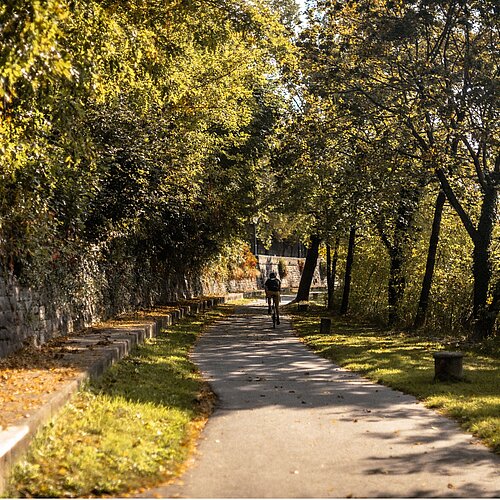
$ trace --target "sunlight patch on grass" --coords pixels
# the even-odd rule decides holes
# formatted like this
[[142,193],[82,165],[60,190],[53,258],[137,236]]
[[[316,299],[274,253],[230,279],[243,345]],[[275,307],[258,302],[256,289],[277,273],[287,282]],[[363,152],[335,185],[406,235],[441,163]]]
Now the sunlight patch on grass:
[[[500,454],[500,360],[492,355],[488,356],[474,351],[465,352],[464,363],[465,381],[457,383],[435,382],[433,352],[443,350],[444,346],[440,343],[426,338],[413,337],[401,332],[386,331],[369,325],[351,323],[337,318],[332,318],[332,335],[318,335],[320,318],[324,311],[316,310],[302,314],[292,313],[293,325],[301,338],[309,347],[322,356],[350,370],[355,371],[372,380],[417,397],[430,407],[435,408],[460,422],[463,428],[473,433],[479,437],[496,452]],[[489,352],[494,352],[490,347]]]
[[115,496],[148,487],[166,481],[179,473],[192,448],[194,439],[206,419],[210,406],[211,396],[196,367],[190,362],[188,355],[198,335],[206,325],[232,311],[232,307],[224,306],[204,314],[202,318],[187,318],[134,350],[132,354],[108,370],[103,377],[81,390],[52,422],[38,433],[25,460],[14,469],[8,494],[12,497],[83,497],[108,495]]
[[151,403],[129,401],[119,397],[109,397],[104,394],[95,394],[89,390],[81,392],[73,403],[68,405],[58,419],[42,431],[32,449],[29,459],[19,465],[15,478],[22,479],[23,484],[18,483],[18,493],[23,496],[66,497],[89,495],[115,494],[121,491],[142,486],[145,478],[156,479],[175,473],[177,461],[185,459],[187,449],[183,445],[183,437],[192,416],[187,412]]

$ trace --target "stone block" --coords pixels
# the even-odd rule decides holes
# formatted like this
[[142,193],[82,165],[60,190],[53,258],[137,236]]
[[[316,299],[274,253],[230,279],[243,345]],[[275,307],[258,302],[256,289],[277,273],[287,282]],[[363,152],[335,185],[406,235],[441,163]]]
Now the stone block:
[[0,311],[2,311],[6,312],[11,311],[14,309],[10,297],[4,295],[0,295]]
[[6,316],[0,316],[0,330],[4,330],[8,332],[9,332],[10,335],[14,335],[17,333],[17,329],[15,324],[12,320],[12,318],[8,315],[4,315]]
[[331,325],[332,321],[331,318],[321,318],[320,327],[320,334],[330,335],[331,331]]
[[434,380],[454,382],[463,380],[463,353],[459,352],[440,351],[433,354],[435,367],[435,375]]

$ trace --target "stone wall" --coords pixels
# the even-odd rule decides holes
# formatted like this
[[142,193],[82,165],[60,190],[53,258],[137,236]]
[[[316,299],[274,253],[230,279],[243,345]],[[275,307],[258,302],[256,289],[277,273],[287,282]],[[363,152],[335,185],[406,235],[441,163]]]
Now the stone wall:
[[58,311],[53,315],[47,315],[46,306],[41,299],[40,295],[31,289],[20,285],[11,275],[0,280],[0,358],[21,347],[25,342],[29,341],[40,344],[52,336],[53,331],[58,330],[62,332],[71,331],[73,327],[73,320]]
[[106,291],[102,289],[98,289],[91,283],[87,283],[88,287],[86,291],[81,287],[77,292],[51,286],[50,290],[46,289],[38,290],[34,287],[22,286],[13,275],[4,276],[0,281],[0,358],[20,348],[27,343],[38,346],[44,343],[55,336],[64,335],[90,326],[94,323],[110,317],[117,312],[124,312],[125,308],[105,301]]
[[[249,292],[261,289],[270,272],[275,272],[279,275],[279,260],[285,261],[287,273],[282,279],[283,288],[297,288],[300,281],[300,264],[304,259],[258,255],[259,277],[254,279],[232,280],[226,283],[209,281],[201,277],[188,277],[176,274],[163,278],[150,270],[146,262],[136,263],[128,261],[114,266],[108,264],[102,265],[86,261],[77,269],[72,270],[71,276],[54,275],[54,279],[48,286],[39,288],[23,286],[11,275],[0,273],[0,357],[4,357],[27,343],[38,346],[56,336],[68,334],[88,327],[95,323],[134,309],[151,307],[184,298],[202,295],[217,295],[235,292]],[[317,268],[312,287],[324,286]]]
[[39,346],[56,336],[65,335],[128,311],[151,307],[195,295],[202,295],[204,291],[199,279],[189,281],[183,276],[160,277],[154,274],[144,262],[141,268],[133,263],[110,266],[95,265],[89,262],[85,262],[65,276],[60,273],[54,273],[53,280],[45,286],[24,286],[12,275],[0,272],[0,358],[28,344]]
[[[275,272],[277,276],[281,279],[283,288],[298,288],[302,272],[302,269],[305,259],[299,258],[258,255],[258,266],[261,274],[259,286],[263,288],[263,284],[271,272]],[[318,264],[313,277],[312,288],[326,287],[326,279],[321,278],[320,270]],[[286,275],[284,276],[280,275],[280,261],[284,262],[284,267],[286,271]]]
[[[259,276],[254,279],[248,278],[240,280],[230,280],[226,283],[219,283],[203,281],[202,289],[204,293],[214,294],[240,292],[248,292],[260,290],[264,289],[264,283],[269,276],[271,272],[275,272],[277,276],[281,279],[283,288],[298,288],[300,281],[302,272],[301,265],[303,265],[306,259],[302,258],[257,255],[257,268],[259,272]],[[313,277],[312,288],[321,288],[326,287],[326,278],[322,278],[318,264]],[[280,276],[280,261],[284,262],[284,266],[286,270],[286,276]]]

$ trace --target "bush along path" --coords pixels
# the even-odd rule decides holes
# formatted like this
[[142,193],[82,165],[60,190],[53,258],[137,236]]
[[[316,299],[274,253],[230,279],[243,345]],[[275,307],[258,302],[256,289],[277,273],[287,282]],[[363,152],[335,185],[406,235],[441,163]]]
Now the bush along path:
[[340,367],[308,350],[292,330],[289,320],[284,317],[280,327],[273,329],[262,300],[257,306],[239,308],[236,314],[211,325],[196,345],[193,358],[218,397],[217,406],[204,429],[195,455],[190,466],[179,482],[144,492],[143,497],[263,497],[496,497],[500,489],[500,459],[469,434],[462,432],[456,423],[425,407],[413,397],[372,382]]
[[[95,377],[89,382],[83,382],[83,386],[62,409],[57,416],[36,435],[27,453],[14,468],[4,495],[8,497],[78,497],[110,495],[114,496],[167,480],[179,472],[212,406],[212,394],[188,358],[189,352],[200,333],[207,325],[231,312],[233,306],[221,305],[202,314],[182,318],[188,310],[186,304],[156,309],[103,325],[108,337],[92,345],[79,346],[59,340],[65,347],[54,354],[53,366],[44,369],[63,378],[54,365],[64,354],[73,354],[71,370],[75,371],[79,361],[79,370],[93,366],[90,375],[105,374],[100,378]],[[129,334],[139,326],[154,320],[166,326],[155,335],[146,335],[128,356],[105,371],[105,365],[111,362],[105,351],[117,343],[116,336]],[[195,312],[212,306],[220,300],[210,299],[208,303],[190,303],[190,309]],[[22,371],[20,366],[10,369],[12,373]],[[86,335],[79,339],[83,343],[91,337]],[[57,351],[57,344],[45,347]],[[80,372],[80,383],[86,379]]]

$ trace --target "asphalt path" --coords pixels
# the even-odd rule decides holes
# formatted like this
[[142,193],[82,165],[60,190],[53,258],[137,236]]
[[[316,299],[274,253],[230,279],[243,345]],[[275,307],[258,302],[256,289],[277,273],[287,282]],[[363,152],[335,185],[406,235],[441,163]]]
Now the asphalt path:
[[469,434],[462,432],[454,422],[425,407],[412,397],[373,383],[314,354],[306,348],[294,334],[286,317],[274,330],[262,300],[254,306],[240,307],[234,315],[214,324],[199,340],[192,356],[219,399],[217,407],[203,431],[197,451],[184,475],[175,483],[149,491],[143,496],[154,497],[222,498],[425,497],[455,497],[480,498],[500,496],[500,458],[489,451]]

